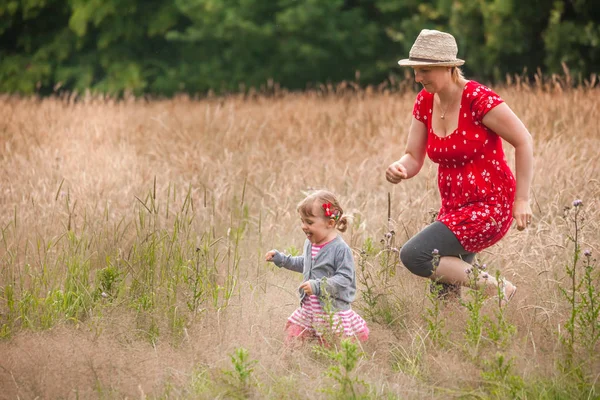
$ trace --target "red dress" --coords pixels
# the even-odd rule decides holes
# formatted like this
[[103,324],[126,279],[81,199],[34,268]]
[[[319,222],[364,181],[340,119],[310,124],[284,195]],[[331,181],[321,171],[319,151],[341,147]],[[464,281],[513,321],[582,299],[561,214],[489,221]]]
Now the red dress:
[[512,211],[516,184],[515,179],[506,161],[502,146],[502,139],[494,132],[483,125],[482,120],[486,113],[504,101],[498,95],[485,86],[473,81],[468,81],[463,91],[460,107],[458,126],[455,131],[443,138],[435,135],[431,125],[434,95],[423,89],[417,96],[413,112],[414,117],[425,124],[427,128],[427,154],[432,161],[438,164],[438,186],[441,197],[441,206],[437,219],[448,227],[456,236],[466,251],[476,253],[496,243],[507,233],[512,221]]

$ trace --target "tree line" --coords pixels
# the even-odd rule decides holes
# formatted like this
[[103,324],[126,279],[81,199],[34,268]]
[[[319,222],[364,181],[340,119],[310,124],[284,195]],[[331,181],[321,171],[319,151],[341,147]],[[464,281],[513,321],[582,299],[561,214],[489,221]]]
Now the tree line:
[[561,73],[565,65],[573,76],[588,77],[600,70],[600,1],[594,0],[169,0],[2,0],[0,8],[0,92],[45,95],[60,91],[92,91],[105,93],[168,96],[183,92],[193,94],[235,92],[260,87],[271,81],[292,91],[321,84],[352,81],[361,85],[378,84],[396,75],[405,74],[395,62],[407,55],[421,28],[438,29],[452,33],[457,39],[460,57],[467,61],[463,69],[467,76],[489,82],[504,80],[507,75],[521,75]]

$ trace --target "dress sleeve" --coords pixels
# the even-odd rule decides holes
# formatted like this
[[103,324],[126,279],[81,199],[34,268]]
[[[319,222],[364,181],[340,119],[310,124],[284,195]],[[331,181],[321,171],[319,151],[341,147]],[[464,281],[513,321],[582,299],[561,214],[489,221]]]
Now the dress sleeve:
[[418,120],[426,124],[427,115],[426,108],[426,102],[427,104],[425,90],[423,89],[418,94],[415,100],[413,111],[413,116]]
[[502,98],[486,86],[482,85],[477,85],[473,90],[471,94],[473,99],[471,104],[471,108],[474,120],[481,123],[485,115],[492,109],[505,101]]

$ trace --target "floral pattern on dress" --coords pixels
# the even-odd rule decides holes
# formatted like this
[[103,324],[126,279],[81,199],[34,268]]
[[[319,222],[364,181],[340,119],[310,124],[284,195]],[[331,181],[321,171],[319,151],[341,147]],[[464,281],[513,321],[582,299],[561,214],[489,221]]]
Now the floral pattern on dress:
[[507,163],[502,146],[502,140],[497,134],[486,127],[482,121],[487,112],[504,101],[496,94],[485,86],[473,81],[468,81],[464,88],[460,105],[458,126],[455,131],[444,137],[437,136],[432,129],[432,114],[434,95],[423,89],[417,96],[413,111],[413,116],[427,126],[427,154],[432,161],[438,164],[438,187],[442,202],[437,219],[448,227],[454,233],[465,249],[470,252],[478,252],[496,243],[506,234],[511,225],[516,183],[514,176]]

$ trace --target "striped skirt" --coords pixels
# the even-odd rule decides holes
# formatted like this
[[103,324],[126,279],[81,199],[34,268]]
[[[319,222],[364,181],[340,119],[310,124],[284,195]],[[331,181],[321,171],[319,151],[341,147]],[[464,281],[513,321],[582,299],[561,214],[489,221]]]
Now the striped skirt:
[[315,336],[320,339],[325,333],[332,333],[348,337],[355,337],[362,341],[367,341],[369,334],[369,330],[364,319],[351,309],[337,312],[330,315],[324,311],[317,296],[311,294],[303,299],[301,307],[295,310],[288,319],[286,326],[286,330],[289,336],[296,337],[304,337]]

